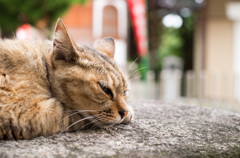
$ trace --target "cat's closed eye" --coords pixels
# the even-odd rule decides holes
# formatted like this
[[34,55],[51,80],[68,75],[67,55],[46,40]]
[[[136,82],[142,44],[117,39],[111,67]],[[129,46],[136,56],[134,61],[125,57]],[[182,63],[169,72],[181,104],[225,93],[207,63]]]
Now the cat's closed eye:
[[123,96],[127,96],[128,95],[128,91],[124,91],[123,94]]
[[99,84],[99,85],[106,95],[107,94],[111,99],[112,101],[114,97],[111,89],[107,87],[107,86],[100,83]]

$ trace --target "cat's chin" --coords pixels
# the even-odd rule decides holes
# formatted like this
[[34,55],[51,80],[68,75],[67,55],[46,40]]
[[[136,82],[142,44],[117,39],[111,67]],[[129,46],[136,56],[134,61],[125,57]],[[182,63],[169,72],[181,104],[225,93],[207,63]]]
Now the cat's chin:
[[104,122],[99,121],[98,124],[94,124],[99,128],[108,128],[113,126],[116,125],[124,123],[125,124],[130,122],[130,120],[126,122],[120,121],[114,123]]
[[103,125],[98,126],[100,127],[98,128],[108,128],[113,126],[117,124],[114,123],[107,123]]
[[113,126],[117,124],[116,123],[112,123],[98,122],[99,123],[95,124],[94,123],[87,126],[87,127],[81,129],[97,129],[108,128]]
[[100,128],[108,128],[115,125],[122,124],[127,124],[131,122],[133,116],[134,115],[130,114],[121,120],[114,123],[103,122],[99,122],[99,125],[96,125]]

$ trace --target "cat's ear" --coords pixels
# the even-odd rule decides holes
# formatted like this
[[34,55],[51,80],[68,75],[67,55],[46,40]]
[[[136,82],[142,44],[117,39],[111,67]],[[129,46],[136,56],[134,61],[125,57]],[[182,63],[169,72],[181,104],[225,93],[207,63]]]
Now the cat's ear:
[[71,39],[62,20],[61,19],[57,19],[59,20],[57,21],[54,33],[53,44],[53,61],[60,60],[67,61],[65,62],[70,62],[75,61],[78,57],[78,55],[75,46],[74,46],[75,44]]
[[96,49],[107,55],[108,57],[113,58],[114,58],[115,50],[115,42],[113,38],[109,37],[108,37],[106,38],[105,38],[98,40],[94,47]]

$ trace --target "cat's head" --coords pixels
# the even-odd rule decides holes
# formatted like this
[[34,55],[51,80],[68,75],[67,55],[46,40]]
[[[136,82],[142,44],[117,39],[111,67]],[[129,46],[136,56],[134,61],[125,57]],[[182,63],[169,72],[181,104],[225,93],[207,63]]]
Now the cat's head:
[[89,47],[79,45],[72,41],[62,21],[59,19],[56,25],[56,28],[54,34],[52,62],[52,72],[51,76],[52,90],[55,97],[73,110],[78,110],[81,115],[88,117],[90,121],[96,121],[98,126],[101,127],[107,126],[112,124],[125,123],[129,122],[132,118],[133,112],[130,107],[127,106],[126,102],[126,98],[128,94],[128,83],[126,78],[116,65],[113,59],[115,48],[115,44],[113,38],[105,38],[98,41],[93,48],[87,48]]

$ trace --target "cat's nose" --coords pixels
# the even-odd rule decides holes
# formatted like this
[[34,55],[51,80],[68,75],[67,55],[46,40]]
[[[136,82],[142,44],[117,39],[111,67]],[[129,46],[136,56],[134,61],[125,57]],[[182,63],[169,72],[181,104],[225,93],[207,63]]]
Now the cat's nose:
[[119,110],[119,115],[120,115],[122,119],[126,116],[128,115],[128,111],[122,110],[120,112]]

